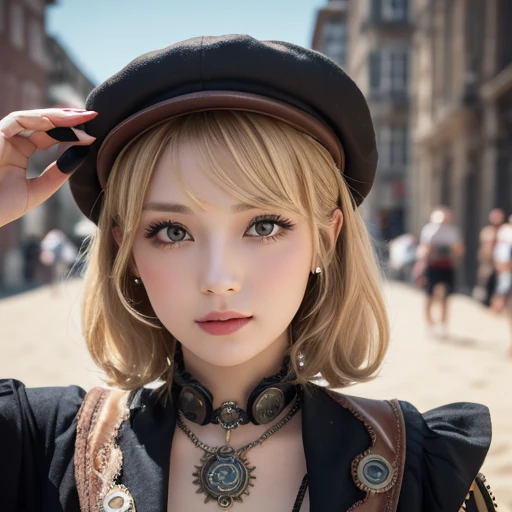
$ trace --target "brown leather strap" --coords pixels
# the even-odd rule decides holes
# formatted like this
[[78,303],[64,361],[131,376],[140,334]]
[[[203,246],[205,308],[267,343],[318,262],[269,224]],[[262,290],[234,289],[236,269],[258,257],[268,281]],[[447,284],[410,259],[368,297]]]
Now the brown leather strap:
[[98,512],[101,501],[114,482],[122,467],[122,454],[116,443],[119,429],[127,414],[127,401],[129,393],[122,390],[97,387],[90,390],[85,397],[77,417],[74,466],[77,489],[79,497],[81,512]]
[[[371,446],[364,452],[354,459],[352,466],[352,474],[356,485],[367,492],[365,499],[355,504],[349,511],[357,510],[357,512],[394,512],[397,508],[403,477],[405,463],[406,439],[405,425],[403,415],[397,400],[386,401],[369,399],[336,393],[331,391],[331,395],[338,403],[352,412],[365,426],[371,438]],[[393,479],[387,488],[376,492],[368,489],[357,480],[357,466],[361,459],[370,454],[379,455],[387,460],[393,469]]]

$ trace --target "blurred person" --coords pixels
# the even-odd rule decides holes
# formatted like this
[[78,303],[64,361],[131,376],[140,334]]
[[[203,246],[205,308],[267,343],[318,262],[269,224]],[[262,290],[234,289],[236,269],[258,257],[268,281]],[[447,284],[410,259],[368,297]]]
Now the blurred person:
[[51,229],[42,240],[40,246],[41,249],[39,258],[41,263],[45,266],[49,268],[50,274],[50,282],[54,287],[54,291],[58,288],[55,286],[67,273],[76,259],[78,252],[76,248],[63,231],[59,229]]
[[30,236],[24,243],[22,248],[24,263],[24,279],[26,284],[31,285],[35,284],[41,279],[40,272],[40,265],[41,241],[39,237],[35,236]]
[[[459,228],[453,222],[453,214],[450,208],[441,205],[432,211],[429,222],[422,229],[417,253],[419,265],[423,269],[424,279],[424,286],[427,296],[425,308],[425,315],[428,333],[445,339],[448,335],[449,296],[455,291],[456,268],[464,254],[465,249]],[[436,322],[433,315],[433,309],[437,302],[440,308],[440,320]]]
[[472,296],[486,306],[490,306],[496,283],[497,274],[494,262],[494,250],[497,240],[498,231],[505,221],[505,213],[502,209],[496,208],[489,213],[489,225],[485,226],[480,232],[479,241],[478,262],[477,281]]
[[405,233],[391,240],[388,244],[388,263],[389,273],[391,278],[403,281],[410,283],[413,276],[413,270],[416,260],[416,254],[418,241],[416,236],[411,233]]
[[509,354],[512,358],[512,215],[508,218],[508,222],[502,225],[499,229],[497,234],[497,238],[493,254],[495,268],[497,273],[497,283],[491,304],[494,311],[506,314],[508,318],[510,327],[510,337]]
[[[219,510],[283,512],[325,512],[357,509],[419,511],[474,509],[473,489],[485,489],[479,472],[491,443],[491,423],[488,408],[479,404],[449,404],[421,414],[411,403],[354,397],[338,390],[373,378],[382,365],[389,343],[389,325],[377,262],[359,206],[370,191],[377,167],[375,131],[364,95],[342,69],[322,54],[286,42],[257,40],[244,34],[193,38],[143,55],[90,92],[85,113],[56,108],[15,112],[0,121],[0,226],[15,220],[51,196],[68,179],[77,206],[99,227],[89,246],[82,315],[83,335],[93,360],[103,372],[105,384],[87,392],[79,387],[30,389],[12,378],[0,381],[1,510],[20,511],[208,511]],[[27,160],[39,148],[51,147],[59,140],[77,141],[37,178],[26,179]]]

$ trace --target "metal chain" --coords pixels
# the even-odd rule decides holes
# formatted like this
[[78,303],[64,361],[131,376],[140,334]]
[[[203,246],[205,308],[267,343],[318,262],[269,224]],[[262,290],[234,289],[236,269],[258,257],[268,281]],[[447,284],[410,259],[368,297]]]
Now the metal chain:
[[[301,402],[302,394],[299,392],[292,407],[286,416],[280,421],[265,432],[256,440],[245,445],[237,450],[236,453],[239,456],[256,446],[261,444],[278,431],[287,423],[292,419],[299,410],[301,406]],[[219,447],[206,445],[186,426],[183,420],[184,416],[182,412],[178,410],[177,424],[180,429],[186,434],[196,447],[197,447],[208,453],[216,453]]]

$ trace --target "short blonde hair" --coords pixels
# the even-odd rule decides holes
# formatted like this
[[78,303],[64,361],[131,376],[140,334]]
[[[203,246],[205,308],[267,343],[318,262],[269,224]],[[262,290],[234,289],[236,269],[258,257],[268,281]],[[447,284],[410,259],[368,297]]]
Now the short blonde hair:
[[[290,341],[289,353],[298,384],[321,376],[330,388],[341,388],[371,379],[380,366],[389,344],[389,326],[381,289],[381,277],[375,253],[359,211],[355,206],[347,184],[328,151],[311,137],[284,123],[259,114],[229,111],[193,113],[165,122],[140,135],[123,150],[113,166],[104,195],[98,230],[89,248],[82,322],[84,336],[93,360],[104,371],[106,383],[125,389],[135,389],[161,378],[169,391],[172,381],[172,363],[176,341],[155,317],[143,286],[134,285],[131,252],[147,189],[159,157],[168,149],[175,162],[179,145],[191,140],[199,158],[212,180],[238,199],[257,207],[277,207],[293,211],[308,219],[312,232],[314,253],[323,271],[320,275],[311,276],[301,305],[289,328]],[[338,207],[344,216],[343,228],[335,244],[330,240],[332,216]],[[111,232],[116,225],[121,228],[123,238],[119,248]],[[233,166],[221,165],[219,156],[232,162]],[[239,184],[250,183],[250,192]]]

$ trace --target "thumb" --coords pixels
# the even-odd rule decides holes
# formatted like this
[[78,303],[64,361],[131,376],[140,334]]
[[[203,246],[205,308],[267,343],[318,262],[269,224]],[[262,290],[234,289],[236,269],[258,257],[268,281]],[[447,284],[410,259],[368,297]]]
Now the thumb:
[[73,146],[68,149],[54,162],[45,169],[42,174],[37,177],[28,180],[28,197],[27,212],[41,204],[54,194],[69,178],[74,171],[84,162],[90,150],[90,146]]

